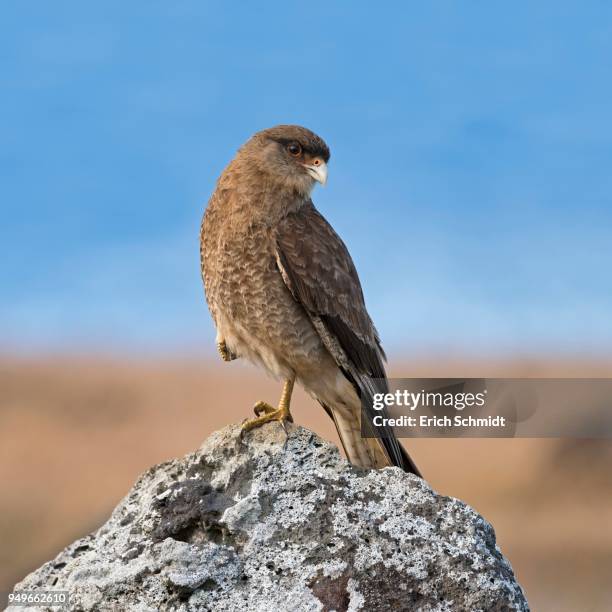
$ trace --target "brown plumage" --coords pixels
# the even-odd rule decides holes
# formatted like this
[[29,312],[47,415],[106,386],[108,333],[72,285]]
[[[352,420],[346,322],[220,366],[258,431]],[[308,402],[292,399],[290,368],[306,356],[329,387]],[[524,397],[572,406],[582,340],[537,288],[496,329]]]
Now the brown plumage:
[[[417,469],[389,429],[383,439],[361,438],[361,396],[370,399],[373,393],[387,389],[383,352],[378,335],[367,312],[358,276],[346,246],[311,202],[310,195],[316,181],[325,182],[330,152],[324,141],[309,130],[298,126],[277,126],[254,135],[238,152],[219,179],[204,216],[201,231],[201,262],[208,304],[217,329],[217,343],[224,360],[243,357],[261,366],[285,384],[278,410],[263,402],[256,404],[256,412],[265,414],[245,425],[248,430],[270,420],[290,419],[289,402],[294,379],[321,403],[334,422],[348,457],[352,463],[365,467],[396,465],[418,474]],[[371,428],[371,415],[366,411],[365,430]]]

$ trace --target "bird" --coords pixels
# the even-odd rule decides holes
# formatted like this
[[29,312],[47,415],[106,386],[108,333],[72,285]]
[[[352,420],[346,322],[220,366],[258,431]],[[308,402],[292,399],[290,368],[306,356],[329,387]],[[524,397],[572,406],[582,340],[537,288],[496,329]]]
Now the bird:
[[242,424],[245,433],[272,421],[293,422],[289,404],[296,381],[319,402],[333,421],[348,460],[355,466],[373,470],[393,465],[421,477],[419,469],[388,427],[374,427],[373,394],[389,391],[384,363],[386,359],[380,337],[367,311],[358,274],[346,245],[312,202],[311,194],[316,184],[326,185],[330,151],[324,140],[309,129],[296,125],[279,125],[255,133],[240,148],[220,176],[204,212],[200,232],[200,259],[206,300],[216,328],[216,347],[224,362],[243,357],[284,383],[277,407],[261,400],[254,404],[255,417]]

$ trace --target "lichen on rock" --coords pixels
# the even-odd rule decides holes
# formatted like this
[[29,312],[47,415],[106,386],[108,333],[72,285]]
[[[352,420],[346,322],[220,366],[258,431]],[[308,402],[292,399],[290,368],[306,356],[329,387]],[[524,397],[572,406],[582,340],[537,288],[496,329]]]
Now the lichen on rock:
[[494,611],[529,610],[528,605],[510,565],[497,547],[492,526],[462,501],[436,494],[425,481],[395,468],[372,471],[355,468],[341,458],[336,448],[305,429],[291,425],[288,434],[275,422],[240,437],[240,426],[231,426],[213,434],[197,452],[153,467],[143,474],[101,529],[78,541],[16,585],[19,590],[69,590],[70,609],[84,611],[278,611]]

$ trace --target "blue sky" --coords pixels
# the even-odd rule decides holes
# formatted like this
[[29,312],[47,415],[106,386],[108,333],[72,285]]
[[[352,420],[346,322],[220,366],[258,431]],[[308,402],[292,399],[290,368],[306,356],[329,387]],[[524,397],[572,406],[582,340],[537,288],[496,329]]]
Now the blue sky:
[[8,350],[190,350],[209,346],[214,337],[199,278],[198,231],[202,211],[216,178],[235,150],[253,131],[279,123],[300,123],[318,132],[332,148],[329,184],[313,193],[315,202],[344,238],[356,261],[370,310],[390,351],[525,352],[608,352],[612,341],[612,4],[601,2],[429,2],[273,2],[242,4],[224,2],[23,2],[2,4],[0,23],[0,195],[2,206],[0,278],[0,343]]

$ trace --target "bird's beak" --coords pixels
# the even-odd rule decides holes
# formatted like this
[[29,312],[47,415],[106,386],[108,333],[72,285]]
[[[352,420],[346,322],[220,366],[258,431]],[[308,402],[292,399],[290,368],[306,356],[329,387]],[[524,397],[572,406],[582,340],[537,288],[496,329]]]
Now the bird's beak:
[[312,164],[304,165],[308,173],[314,180],[318,181],[321,185],[325,185],[327,181],[328,169],[327,164],[322,160],[317,160],[320,162],[316,165]]

